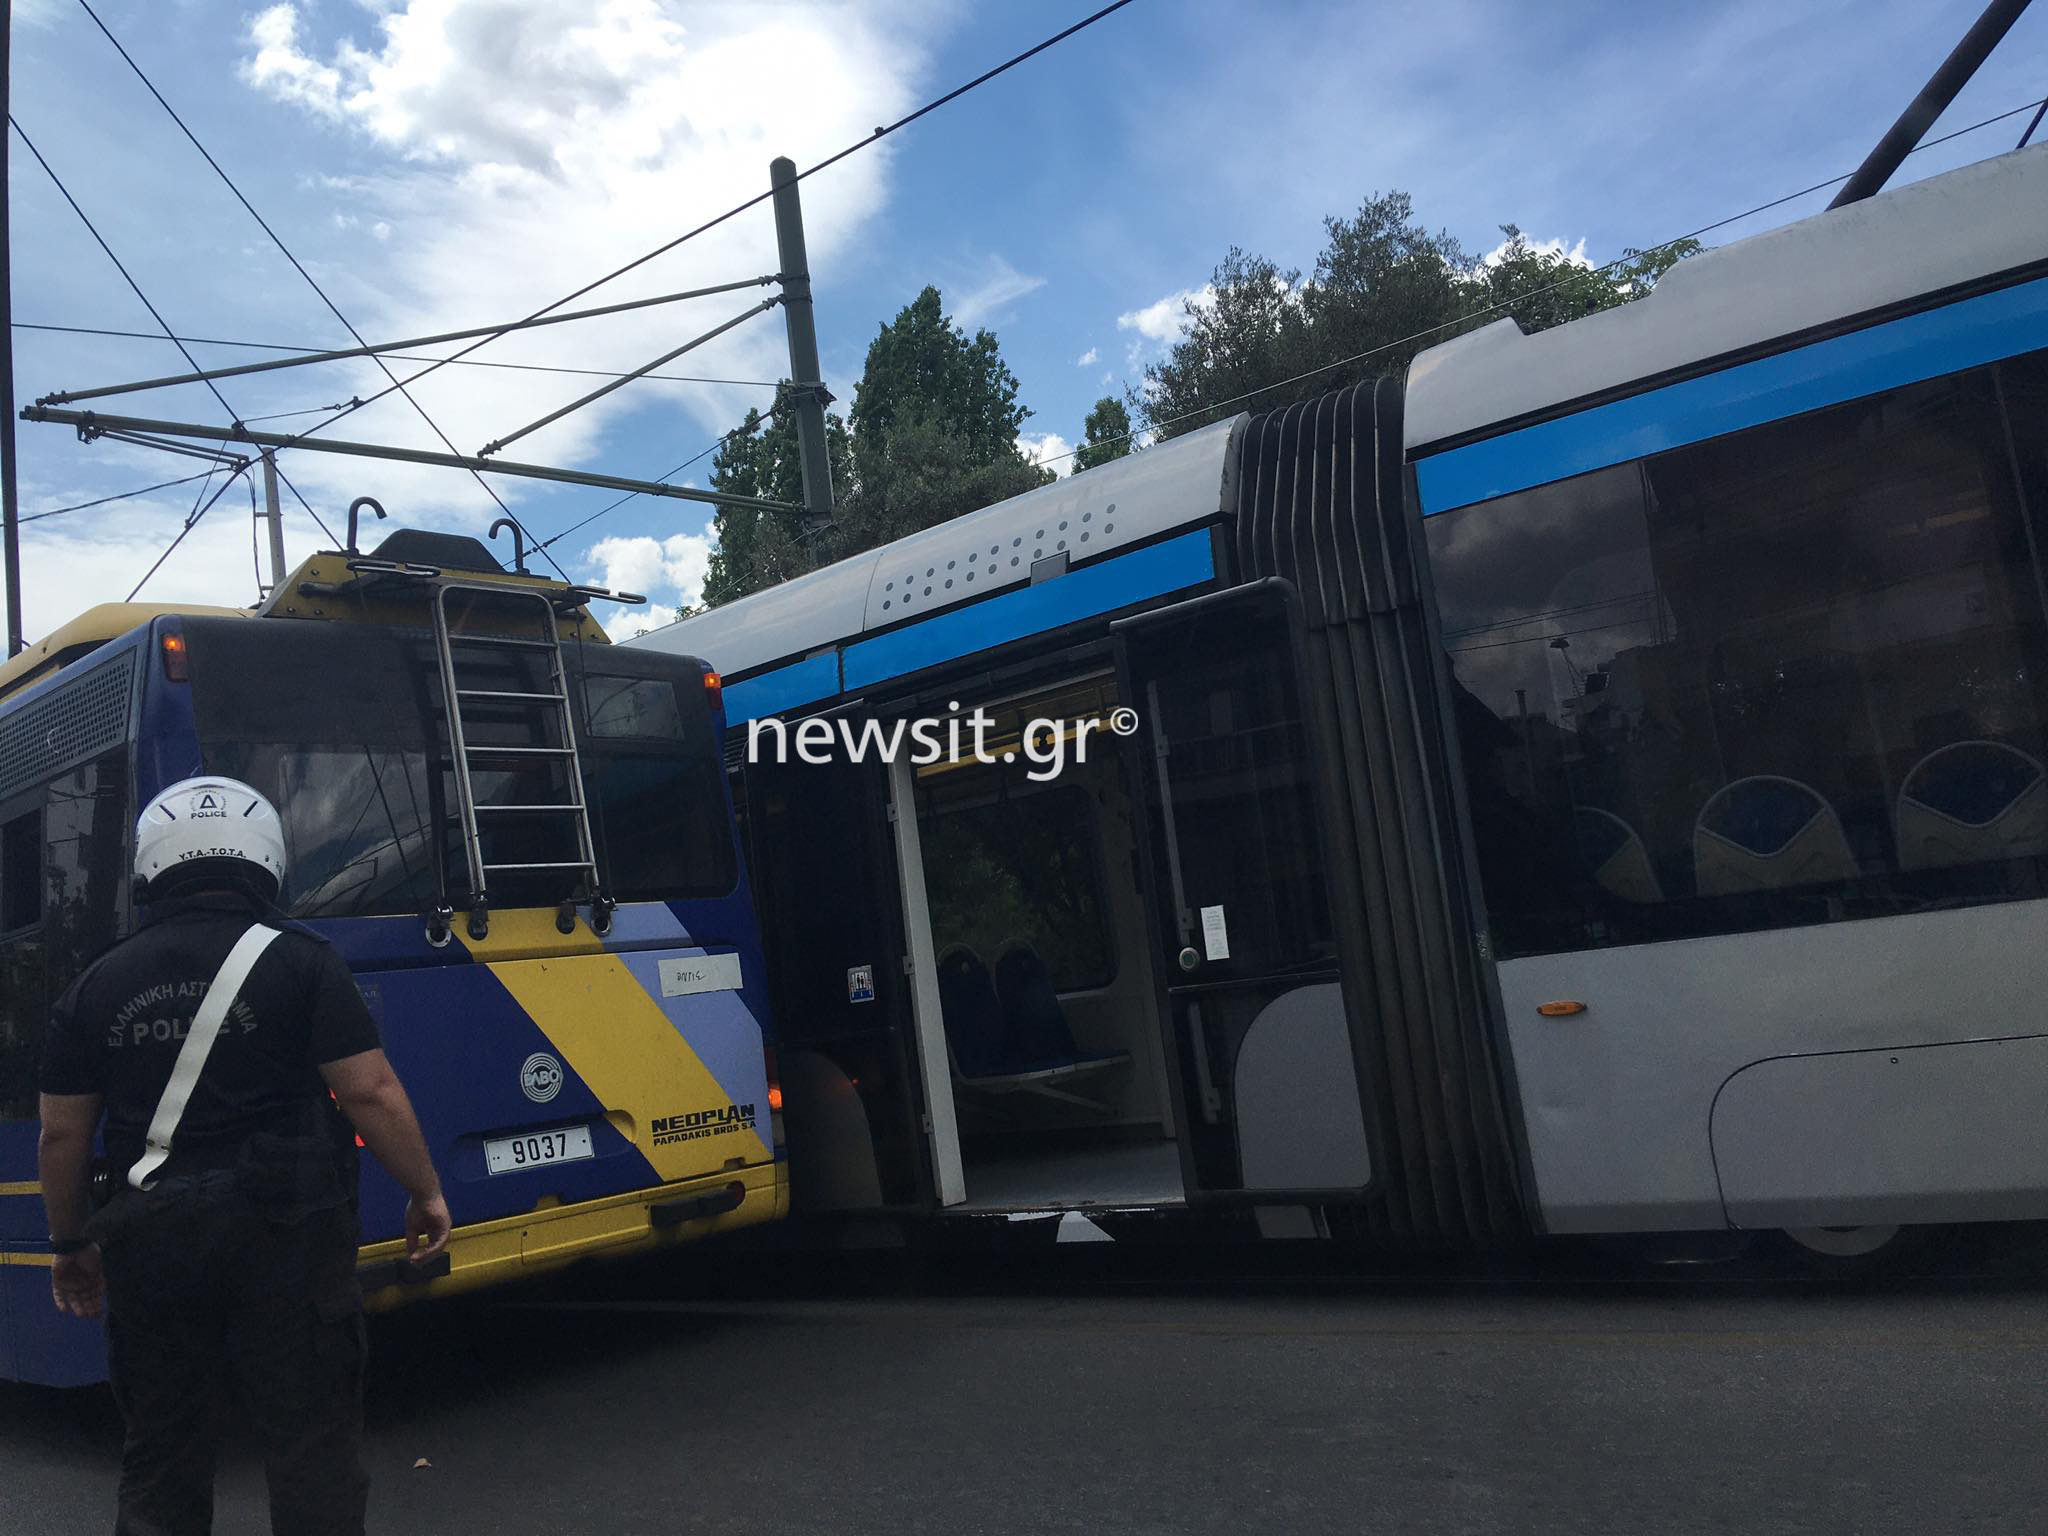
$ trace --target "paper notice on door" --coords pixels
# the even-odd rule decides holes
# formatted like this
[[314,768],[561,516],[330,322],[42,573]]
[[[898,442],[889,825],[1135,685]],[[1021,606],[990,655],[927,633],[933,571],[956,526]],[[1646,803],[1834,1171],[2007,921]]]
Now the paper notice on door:
[[1230,955],[1224,906],[1219,905],[1200,908],[1205,955],[1209,961],[1227,960]]

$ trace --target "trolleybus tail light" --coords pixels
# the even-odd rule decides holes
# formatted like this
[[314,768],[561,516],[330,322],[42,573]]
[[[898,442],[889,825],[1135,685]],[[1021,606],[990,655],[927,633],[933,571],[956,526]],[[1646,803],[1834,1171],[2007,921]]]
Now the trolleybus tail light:
[[1538,1005],[1536,1012],[1543,1017],[1554,1018],[1573,1016],[1587,1012],[1587,1004],[1581,1001],[1571,1000],[1557,1000]]
[[708,702],[714,709],[722,705],[722,679],[719,673],[707,669],[704,675],[704,684]]
[[189,669],[186,640],[180,632],[172,631],[161,635],[161,655],[164,674],[167,680],[175,682],[187,682],[189,677]]
[[767,1101],[770,1109],[771,1145],[778,1149],[784,1142],[783,1106],[784,1097],[779,1078],[779,1066],[775,1050],[771,1047],[764,1049],[764,1063],[767,1082]]

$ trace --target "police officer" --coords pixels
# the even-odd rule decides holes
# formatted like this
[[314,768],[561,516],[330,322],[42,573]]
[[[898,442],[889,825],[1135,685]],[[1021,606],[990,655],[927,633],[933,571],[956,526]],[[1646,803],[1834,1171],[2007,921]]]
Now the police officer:
[[[445,1247],[451,1219],[415,1116],[344,961],[322,941],[278,915],[272,905],[286,866],[279,817],[264,796],[237,780],[202,777],[170,786],[142,811],[135,843],[144,924],[88,967],[54,1005],[40,1075],[40,1171],[54,1252],[53,1297],[59,1310],[85,1318],[107,1313],[112,1383],[127,1426],[116,1533],[205,1533],[211,1526],[214,1464],[226,1399],[246,1406],[267,1464],[273,1530],[299,1536],[363,1531],[367,1478],[361,1459],[362,1316],[356,1279],[355,1136],[410,1194],[405,1221],[408,1254],[421,1261]],[[87,1170],[101,1113],[114,1198],[91,1214]]]

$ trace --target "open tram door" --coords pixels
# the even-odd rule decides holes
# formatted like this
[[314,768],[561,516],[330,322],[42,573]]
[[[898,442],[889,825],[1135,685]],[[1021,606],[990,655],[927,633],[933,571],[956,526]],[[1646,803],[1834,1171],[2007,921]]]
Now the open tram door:
[[1378,1168],[1368,1093],[1346,1008],[1328,873],[1325,796],[1334,784],[1323,735],[1303,710],[1294,588],[1283,580],[1267,579],[1181,603],[1113,625],[1120,696],[1138,716],[1130,769],[1144,799],[1143,853],[1185,1185],[1190,1201],[1290,1205],[1357,1202],[1373,1186]]
[[[835,752],[806,763],[795,751],[799,721],[790,719],[781,753],[766,732],[743,773],[740,803],[777,1022],[777,1058],[791,1171],[792,1206],[797,1215],[916,1212],[959,1196],[958,1143],[927,1109],[914,988],[931,967],[909,968],[897,849],[901,831],[891,811],[890,769],[872,756],[856,763]],[[858,731],[865,707],[856,702],[829,713],[835,725],[845,716]],[[738,752],[748,752],[746,728],[735,728]]]

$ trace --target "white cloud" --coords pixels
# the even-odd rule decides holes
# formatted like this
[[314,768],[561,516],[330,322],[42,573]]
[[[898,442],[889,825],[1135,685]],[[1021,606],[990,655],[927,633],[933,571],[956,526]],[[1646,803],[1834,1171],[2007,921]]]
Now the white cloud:
[[[1539,241],[1529,239],[1525,234],[1524,239],[1529,248],[1536,253],[1562,258],[1569,263],[1589,267],[1593,265],[1586,253],[1587,240],[1583,237],[1570,244],[1560,238]],[[1510,242],[1504,239],[1480,258],[1479,267],[1490,267],[1498,265],[1508,250]]]
[[953,323],[971,333],[985,320],[996,316],[1009,305],[1044,286],[1046,279],[1018,272],[1003,256],[990,257],[987,276],[973,287],[955,297],[949,305]]
[[256,50],[242,65],[243,77],[251,84],[279,99],[299,105],[325,118],[338,119],[343,115],[343,81],[340,69],[319,63],[301,50],[297,33],[297,7],[278,3],[259,13],[250,23],[249,37]]
[[1018,436],[1017,448],[1033,463],[1051,469],[1059,476],[1071,471],[1071,456],[1075,446],[1055,431],[1039,434]]
[[[621,629],[622,633],[638,633],[668,620],[677,606],[694,606],[701,601],[703,584],[715,546],[708,534],[674,534],[661,541],[649,536],[607,537],[585,551],[585,562],[602,569],[601,584],[612,590],[643,594],[651,600],[647,610],[606,610],[625,614],[625,624],[607,623],[607,629]],[[644,617],[649,623],[636,623]]]
[[[781,153],[808,164],[910,108],[931,29],[908,24],[929,11],[929,0],[900,0],[852,10],[826,0],[716,7],[676,0],[377,0],[358,40],[323,46],[301,24],[309,5],[273,4],[250,22],[242,78],[270,98],[355,137],[370,153],[365,170],[321,182],[379,243],[380,263],[351,273],[358,298],[343,301],[364,334],[399,337],[526,315],[766,187],[768,160]],[[667,464],[604,461],[608,428],[638,409],[682,413],[707,440],[767,398],[765,389],[639,382],[524,439],[506,457],[653,476]],[[484,359],[615,370],[627,369],[745,308],[757,295],[748,293],[511,336],[492,343]],[[598,381],[491,369],[443,369],[412,388],[464,453],[550,411]],[[422,467],[299,459],[293,474],[318,502],[376,493],[409,520],[475,527],[498,510],[466,476]],[[775,270],[772,219],[765,205],[595,291],[586,302],[601,305]],[[885,142],[804,184],[810,257],[822,268],[845,260],[885,203],[894,146]],[[781,324],[768,314],[693,352],[685,372],[771,381],[787,368]],[[349,418],[345,436],[418,448],[440,443],[396,396]],[[388,382],[370,365],[341,364],[318,372],[318,389],[369,397]],[[517,508],[527,482],[499,480],[499,492]],[[992,277],[1036,286],[1003,263]]]
[[1169,294],[1142,308],[1120,314],[1116,322],[1118,329],[1136,331],[1142,338],[1164,345],[1176,340],[1180,334],[1189,302],[1203,308],[1214,302],[1215,292],[1212,285],[1204,284],[1200,289],[1185,289]]
[[1092,346],[1076,360],[1076,367],[1090,367],[1099,361],[1099,348]]

